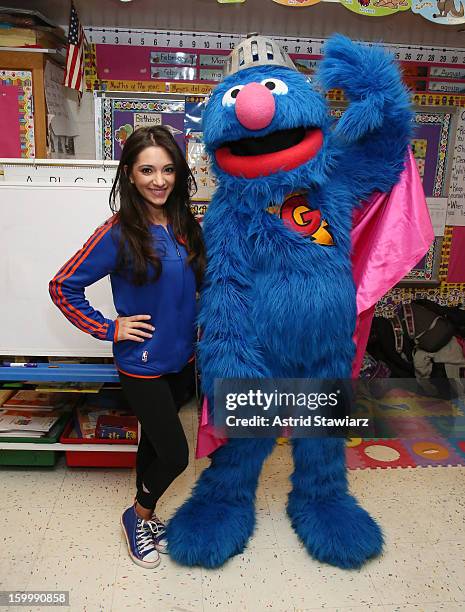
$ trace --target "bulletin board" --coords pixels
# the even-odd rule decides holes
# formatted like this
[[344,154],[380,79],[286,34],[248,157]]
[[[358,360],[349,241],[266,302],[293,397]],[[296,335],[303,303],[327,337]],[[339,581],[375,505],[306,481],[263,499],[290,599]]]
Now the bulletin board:
[[170,94],[154,93],[141,93],[137,95],[120,93],[95,92],[95,103],[97,142],[96,158],[106,160],[119,160],[126,139],[140,126],[163,125],[169,128],[184,154],[193,174],[198,189],[192,198],[192,210],[197,219],[201,221],[212,198],[216,185],[215,177],[211,171],[207,153],[206,153],[201,130],[201,118],[206,99],[205,96],[174,96]]
[[[414,136],[411,142],[412,151],[421,177],[424,191],[428,202],[443,199],[447,194],[449,169],[454,151],[453,127],[454,123],[454,111],[434,108],[419,108],[415,110],[414,123],[415,121]],[[404,278],[401,282],[405,284],[430,284],[439,281],[439,273],[442,251],[442,236],[436,236],[429,250],[425,255]],[[342,116],[345,108],[332,108],[331,113],[336,119]],[[444,209],[444,219],[446,213]]]
[[[414,137],[411,143],[412,149],[422,181],[426,198],[442,198],[447,195],[448,172],[453,155],[453,136],[454,112],[431,108],[416,110]],[[430,248],[426,254],[405,277],[404,282],[439,282],[439,269],[441,258],[443,236],[436,236]]]
[[108,96],[96,97],[96,113],[100,122],[98,159],[115,160],[120,160],[122,150],[127,138],[139,127],[155,125],[163,125],[169,127],[178,145],[184,150],[185,146],[184,139],[184,125],[185,105],[184,100],[168,98],[157,98],[145,96]]
[[[0,92],[2,96],[2,115],[0,119],[0,124],[2,139],[2,143],[0,151],[0,157],[9,157],[30,158],[35,156],[34,125],[33,108],[32,71],[0,70]],[[12,150],[3,150],[3,146],[7,144]]]

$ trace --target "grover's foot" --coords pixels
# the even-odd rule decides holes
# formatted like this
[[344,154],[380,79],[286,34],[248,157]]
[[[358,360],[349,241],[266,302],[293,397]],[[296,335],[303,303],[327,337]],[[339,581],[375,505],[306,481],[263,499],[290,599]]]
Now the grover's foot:
[[294,529],[303,542],[310,554],[318,560],[345,569],[358,568],[368,559],[377,555],[382,551],[383,537],[380,527],[364,509],[360,507],[355,499],[348,495],[332,499],[316,500],[310,500],[291,491],[289,497],[287,511]]
[[230,502],[190,498],[176,513],[167,525],[168,552],[172,559],[183,565],[192,566],[198,565],[208,568],[215,568],[221,566],[231,557],[243,551],[246,544],[253,532],[255,524],[255,513],[253,505],[237,504]]

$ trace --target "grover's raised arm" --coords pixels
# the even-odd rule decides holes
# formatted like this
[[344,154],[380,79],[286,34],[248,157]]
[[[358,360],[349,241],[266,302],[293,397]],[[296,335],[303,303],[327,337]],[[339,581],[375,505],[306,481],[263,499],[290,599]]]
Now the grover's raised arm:
[[350,104],[335,127],[333,135],[341,150],[340,164],[337,169],[339,174],[350,180],[352,193],[359,199],[365,198],[375,191],[388,192],[398,180],[403,169],[405,156],[412,132],[412,113],[408,91],[403,83],[399,69],[393,57],[381,47],[358,44],[341,35],[335,35],[325,44],[324,57],[318,76],[319,80],[326,89],[342,89]]

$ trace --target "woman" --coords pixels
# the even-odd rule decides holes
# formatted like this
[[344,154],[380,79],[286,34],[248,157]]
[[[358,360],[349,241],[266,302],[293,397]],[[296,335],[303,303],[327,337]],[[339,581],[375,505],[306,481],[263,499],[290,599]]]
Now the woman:
[[[135,503],[124,512],[121,520],[131,558],[140,566],[154,568],[160,561],[159,552],[166,552],[165,526],[155,514],[155,507],[163,493],[188,464],[188,446],[178,414],[181,405],[193,388],[193,365],[195,336],[196,290],[200,283],[205,263],[205,257],[201,231],[190,210],[190,196],[195,186],[195,181],[182,153],[168,129],[158,126],[137,129],[126,141],[110,197],[110,205],[114,215],[95,231],[80,251],[63,266],[50,283],[50,296],[68,320],[82,330],[100,339],[113,341],[113,351],[124,394],[142,426],[136,462],[137,488]],[[85,300],[84,288],[109,274],[118,318],[114,321],[106,318]]]

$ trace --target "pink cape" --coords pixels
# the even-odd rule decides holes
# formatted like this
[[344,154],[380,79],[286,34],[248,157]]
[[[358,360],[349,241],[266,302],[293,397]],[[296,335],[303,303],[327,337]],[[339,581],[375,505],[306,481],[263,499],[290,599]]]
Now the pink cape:
[[[405,167],[398,182],[389,193],[374,193],[354,214],[351,236],[352,240],[352,259],[354,280],[357,288],[357,319],[355,332],[353,338],[356,345],[356,351],[351,374],[355,379],[359,374],[368,339],[375,307],[378,300],[401,280],[425,255],[434,239],[434,234],[421,181],[413,155],[410,148]],[[203,403],[198,433],[196,457],[200,458],[210,454],[217,448],[227,442],[227,438],[216,437],[214,426],[208,421],[208,407],[206,397]]]

